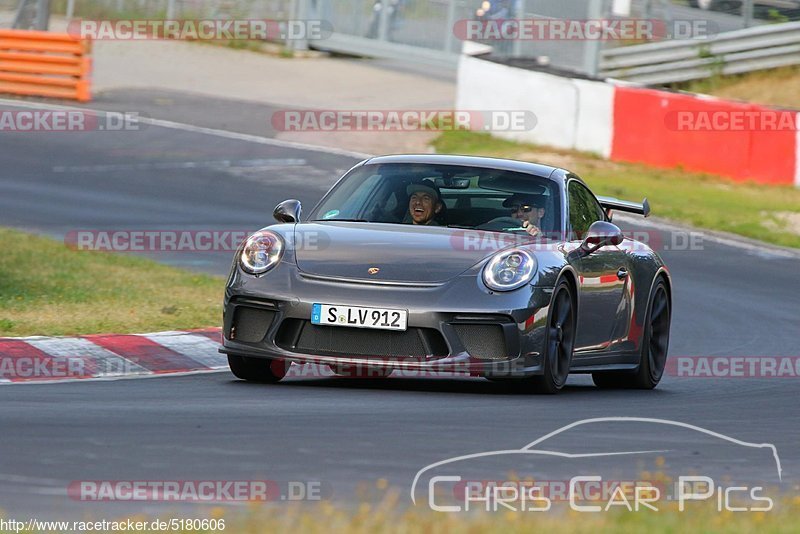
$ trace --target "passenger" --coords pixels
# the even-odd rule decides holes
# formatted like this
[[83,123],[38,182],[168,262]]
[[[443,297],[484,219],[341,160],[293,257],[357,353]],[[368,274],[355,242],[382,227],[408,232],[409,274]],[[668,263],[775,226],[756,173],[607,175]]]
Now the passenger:
[[441,200],[441,196],[435,185],[431,180],[425,179],[420,182],[411,184],[407,187],[407,192],[409,196],[409,207],[410,223],[417,225],[440,225],[433,219],[441,212],[443,205]]

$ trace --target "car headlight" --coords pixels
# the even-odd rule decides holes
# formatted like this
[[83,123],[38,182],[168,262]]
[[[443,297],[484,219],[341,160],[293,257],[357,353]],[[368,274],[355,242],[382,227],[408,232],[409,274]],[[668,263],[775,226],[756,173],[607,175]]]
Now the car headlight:
[[521,249],[513,249],[496,254],[483,268],[483,280],[487,287],[496,291],[510,291],[518,288],[529,282],[535,273],[537,268],[535,257],[528,251]]
[[281,237],[273,232],[269,231],[259,231],[250,236],[246,241],[244,245],[239,259],[241,267],[247,272],[251,274],[262,274],[266,272],[279,262],[283,254],[284,248],[284,243]]

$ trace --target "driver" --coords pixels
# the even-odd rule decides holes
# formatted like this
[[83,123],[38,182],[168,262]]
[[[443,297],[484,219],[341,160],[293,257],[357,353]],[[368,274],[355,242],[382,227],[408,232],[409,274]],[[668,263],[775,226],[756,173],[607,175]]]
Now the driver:
[[412,224],[419,225],[438,225],[434,218],[442,209],[442,205],[441,196],[433,181],[425,179],[420,182],[410,184],[407,188],[407,192],[409,196],[409,214]]
[[515,193],[503,202],[503,207],[511,209],[511,217],[521,222],[521,226],[532,236],[537,236],[542,233],[541,226],[541,221],[545,214],[546,198],[542,195]]

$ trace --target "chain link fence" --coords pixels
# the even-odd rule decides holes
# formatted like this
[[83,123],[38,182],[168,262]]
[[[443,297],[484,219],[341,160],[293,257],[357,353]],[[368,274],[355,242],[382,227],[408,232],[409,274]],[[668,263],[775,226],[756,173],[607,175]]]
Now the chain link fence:
[[0,0],[0,29],[6,28],[10,28],[13,21],[14,15],[14,11],[16,7],[16,2],[11,0]]
[[[424,51],[427,57],[439,53],[444,62],[454,63],[464,44],[453,29],[461,22],[495,18],[584,20],[621,18],[652,19],[667,22],[693,20],[707,20],[718,33],[754,26],[800,19],[800,0],[51,0],[51,14],[88,19],[266,19],[279,20],[302,19],[323,20],[330,24],[336,38],[332,42],[346,43],[348,54],[355,50],[364,55],[386,55],[394,49],[394,57],[413,57],[414,50]],[[491,55],[500,58],[524,58],[557,68],[591,75],[597,72],[598,59],[604,49],[630,44],[622,41],[517,39],[484,41],[491,49]],[[20,0],[0,0],[0,27],[7,25]]]
[[[800,20],[800,0],[675,0],[670,2],[663,1],[659,2],[669,4],[670,9],[678,14],[699,11],[706,16],[718,21],[723,31],[742,29],[763,24],[789,22]],[[658,3],[658,0],[638,0],[641,4]]]
[[292,0],[52,0],[52,14],[63,15],[89,19],[158,19],[169,18],[192,19],[241,19],[252,18],[291,19],[293,6],[296,2]]
[[469,2],[462,0],[386,0],[379,2],[372,0],[310,0],[310,17],[329,21],[337,34],[383,40],[392,43],[445,51],[460,51],[460,45],[451,30],[453,24],[469,12]]

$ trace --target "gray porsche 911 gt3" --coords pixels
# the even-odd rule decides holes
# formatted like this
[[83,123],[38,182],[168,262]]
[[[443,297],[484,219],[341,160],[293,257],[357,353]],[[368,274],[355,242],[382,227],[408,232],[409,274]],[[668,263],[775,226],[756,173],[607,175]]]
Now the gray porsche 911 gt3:
[[513,381],[536,392],[555,393],[563,387],[569,373],[590,373],[600,387],[655,388],[666,364],[670,329],[672,282],[662,259],[645,244],[628,238],[611,221],[612,209],[648,215],[649,205],[595,196],[577,175],[559,168],[510,160],[444,155],[379,156],[359,163],[342,177],[304,219],[299,201],[289,200],[277,205],[273,216],[280,222],[252,234],[237,251],[226,287],[224,303],[223,348],[235,376],[249,381],[278,382],[292,362],[328,365],[336,374],[363,373],[385,376],[395,370],[466,372],[494,380]]

